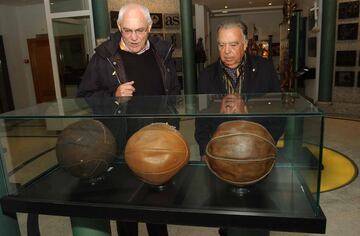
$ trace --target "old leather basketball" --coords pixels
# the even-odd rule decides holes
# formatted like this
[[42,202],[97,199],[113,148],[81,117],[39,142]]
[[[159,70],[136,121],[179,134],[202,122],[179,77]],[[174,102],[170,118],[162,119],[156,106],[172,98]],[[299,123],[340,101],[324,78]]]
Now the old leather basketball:
[[152,185],[162,185],[166,183],[187,164],[189,157],[189,148],[187,143],[181,133],[171,126],[165,123],[153,123],[141,129],[132,135],[128,141],[125,148],[125,160],[132,171],[143,181]]
[[62,167],[73,176],[81,178],[92,178],[97,177],[104,173],[111,166],[113,161],[116,157],[117,144],[114,138],[110,131],[104,124],[97,120],[81,120],[70,125],[64,129],[58,137],[56,148],[56,153],[59,164]]
[[274,165],[277,152],[274,140],[266,128],[259,124],[254,122],[238,120],[240,121],[230,121],[220,124],[206,148],[206,159],[208,167],[216,176],[224,181],[237,186],[244,186],[253,184],[265,178],[270,172]]

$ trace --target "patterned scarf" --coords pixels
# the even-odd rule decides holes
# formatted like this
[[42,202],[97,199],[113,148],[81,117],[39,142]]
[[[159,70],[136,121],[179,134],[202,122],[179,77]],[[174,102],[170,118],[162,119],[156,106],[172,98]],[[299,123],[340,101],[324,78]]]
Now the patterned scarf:
[[222,78],[224,82],[226,90],[228,94],[238,93],[239,94],[241,93],[242,85],[245,75],[245,70],[246,54],[244,54],[243,58],[240,64],[235,68],[231,68],[227,67],[220,61],[221,66],[223,70]]

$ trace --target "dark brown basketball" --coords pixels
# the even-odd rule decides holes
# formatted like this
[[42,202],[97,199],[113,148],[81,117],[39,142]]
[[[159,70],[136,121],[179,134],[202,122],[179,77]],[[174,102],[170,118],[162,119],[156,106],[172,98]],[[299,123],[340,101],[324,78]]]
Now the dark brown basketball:
[[254,184],[267,176],[270,172],[275,162],[275,158],[277,153],[277,149],[274,141],[271,135],[265,127],[257,123],[246,121],[229,121],[223,123],[218,127],[206,148],[206,159],[208,167],[216,176],[224,181],[237,186],[244,186]]
[[83,120],[74,123],[65,128],[61,133],[58,138],[56,146],[56,153],[59,164],[62,167],[68,172],[74,176],[80,178],[92,178],[97,177],[107,171],[107,170],[111,165],[116,156],[116,141],[108,128],[104,124],[97,120]]
[[145,182],[154,185],[161,185],[166,183],[189,161],[189,148],[187,143],[179,131],[178,131],[173,127],[165,123],[153,123],[141,129],[132,135],[128,141],[125,148],[125,160],[132,171],[141,179]]

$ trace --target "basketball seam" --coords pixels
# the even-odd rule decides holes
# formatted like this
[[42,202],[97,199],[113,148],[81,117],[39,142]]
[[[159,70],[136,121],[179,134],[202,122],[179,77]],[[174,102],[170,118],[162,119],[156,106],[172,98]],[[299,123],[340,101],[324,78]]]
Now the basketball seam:
[[227,134],[220,136],[215,137],[211,139],[207,146],[211,143],[218,139],[223,138],[239,135],[245,135],[254,136],[259,138],[263,140],[271,145],[277,150],[276,144],[275,146],[272,142],[271,142],[264,138],[256,134],[249,133],[237,132],[239,133]]
[[[96,165],[91,172],[92,173],[88,176],[94,175],[93,174],[99,166],[101,162],[104,162],[107,167],[109,166],[107,162],[101,159],[94,159],[98,161],[100,160],[100,162]],[[80,164],[84,164],[88,163],[92,161],[95,161],[93,160],[89,161],[87,161],[71,165],[65,166],[62,167],[66,168],[70,168]]]
[[237,182],[229,180],[226,179],[217,174],[212,168],[208,161],[205,159],[207,165],[210,170],[215,176],[224,181],[235,185],[249,185],[257,182],[265,178],[271,171],[272,170],[275,163],[275,160],[272,164],[268,171],[264,175],[259,178],[256,179],[256,180],[240,182]]
[[[276,159],[276,156],[269,156],[264,158],[258,159],[247,160],[237,159],[228,159],[221,157],[213,156],[210,154],[209,156],[207,153],[208,157],[212,158],[216,160],[220,160],[233,162],[244,163],[259,162],[268,160],[272,159]],[[254,158],[252,157],[247,157],[250,158]]]
[[258,123],[250,121],[239,120],[237,121],[228,121],[224,122],[218,126],[221,126],[226,123],[231,123],[238,122],[245,123],[243,122],[250,123],[259,127],[260,127],[265,130],[265,131],[271,138],[274,144],[275,142],[272,136],[268,130],[262,125]]

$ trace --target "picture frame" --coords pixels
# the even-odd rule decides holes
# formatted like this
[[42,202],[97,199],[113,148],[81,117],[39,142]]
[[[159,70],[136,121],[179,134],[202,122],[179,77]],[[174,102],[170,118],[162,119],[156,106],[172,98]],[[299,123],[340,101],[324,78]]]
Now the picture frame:
[[150,32],[149,37],[157,37],[163,40],[164,38],[164,37],[163,33],[159,32]]
[[352,1],[350,2],[345,2],[339,3],[338,10],[338,19],[342,19],[357,18],[359,17],[359,1]]
[[335,74],[335,86],[340,87],[352,87],[354,86],[355,76],[355,72],[353,71],[336,71]]
[[347,50],[345,51],[337,51],[336,54],[336,66],[342,66],[346,67],[351,66],[355,66],[356,64],[357,51],[353,50]]
[[308,57],[316,57],[317,55],[317,38],[315,37],[311,37],[309,38],[308,39]]
[[167,29],[179,29],[180,27],[180,15],[178,14],[164,14],[164,28]]
[[162,13],[150,13],[150,15],[152,19],[153,22],[152,27],[154,29],[162,29],[163,27],[163,18]]
[[164,36],[165,40],[169,41],[173,43],[175,47],[175,49],[181,49],[182,47],[181,37],[180,33],[168,33],[164,34]]
[[275,57],[273,56],[280,56],[280,43],[272,43],[271,51],[272,49],[271,56]]
[[337,39],[340,40],[356,40],[358,37],[358,23],[349,23],[345,24],[339,24],[338,26]]
[[110,11],[110,18],[111,28],[115,29],[119,27],[117,25],[118,13],[120,12],[116,11]]

